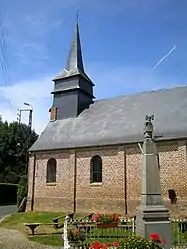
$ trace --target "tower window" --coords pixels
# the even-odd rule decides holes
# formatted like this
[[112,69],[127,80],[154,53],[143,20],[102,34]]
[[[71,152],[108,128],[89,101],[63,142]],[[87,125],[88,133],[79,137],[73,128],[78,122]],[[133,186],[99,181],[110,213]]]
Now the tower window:
[[56,182],[56,166],[57,164],[56,159],[52,158],[50,158],[47,163],[47,176],[46,181],[47,183],[51,183]]
[[97,156],[92,157],[90,164],[90,182],[93,183],[102,182],[102,159],[99,155],[95,155]]
[[50,110],[50,121],[55,121],[57,118],[57,108],[56,107],[52,107]]

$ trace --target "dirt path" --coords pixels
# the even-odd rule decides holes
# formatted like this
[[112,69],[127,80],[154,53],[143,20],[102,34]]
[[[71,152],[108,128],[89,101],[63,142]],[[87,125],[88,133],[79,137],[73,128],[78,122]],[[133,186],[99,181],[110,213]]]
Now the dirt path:
[[27,237],[22,232],[17,230],[5,229],[0,227],[0,248],[3,249],[42,249],[62,249],[63,247],[64,246],[58,247],[52,246],[48,246],[44,245],[29,241]]

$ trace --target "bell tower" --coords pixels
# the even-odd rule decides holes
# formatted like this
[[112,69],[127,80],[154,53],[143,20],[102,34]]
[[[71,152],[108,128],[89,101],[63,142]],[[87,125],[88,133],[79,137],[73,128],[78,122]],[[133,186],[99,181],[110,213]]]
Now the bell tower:
[[57,120],[64,119],[77,116],[83,111],[88,108],[93,103],[93,99],[95,98],[93,94],[93,90],[94,84],[86,74],[84,70],[82,55],[81,45],[79,32],[78,17],[76,23],[73,38],[68,57],[65,69],[62,73],[53,79],[54,83],[54,91],[52,92],[53,96],[53,105],[51,108],[51,120]]

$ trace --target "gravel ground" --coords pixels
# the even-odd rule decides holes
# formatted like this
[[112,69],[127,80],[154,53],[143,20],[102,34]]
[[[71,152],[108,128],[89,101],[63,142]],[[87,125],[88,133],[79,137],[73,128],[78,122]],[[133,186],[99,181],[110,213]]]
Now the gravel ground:
[[59,247],[52,246],[48,246],[33,242],[29,241],[28,239],[21,231],[8,229],[0,228],[0,249],[35,249],[63,249],[63,246]]

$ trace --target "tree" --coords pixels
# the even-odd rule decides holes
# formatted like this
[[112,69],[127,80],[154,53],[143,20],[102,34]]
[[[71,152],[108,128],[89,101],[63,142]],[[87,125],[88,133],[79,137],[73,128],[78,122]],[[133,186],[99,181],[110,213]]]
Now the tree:
[[15,122],[9,124],[5,121],[6,122],[0,122],[0,182],[18,183],[21,176],[26,174],[27,170],[27,160],[28,150],[36,140],[38,136],[34,131],[30,131],[30,129],[27,125],[23,124],[19,124]]

